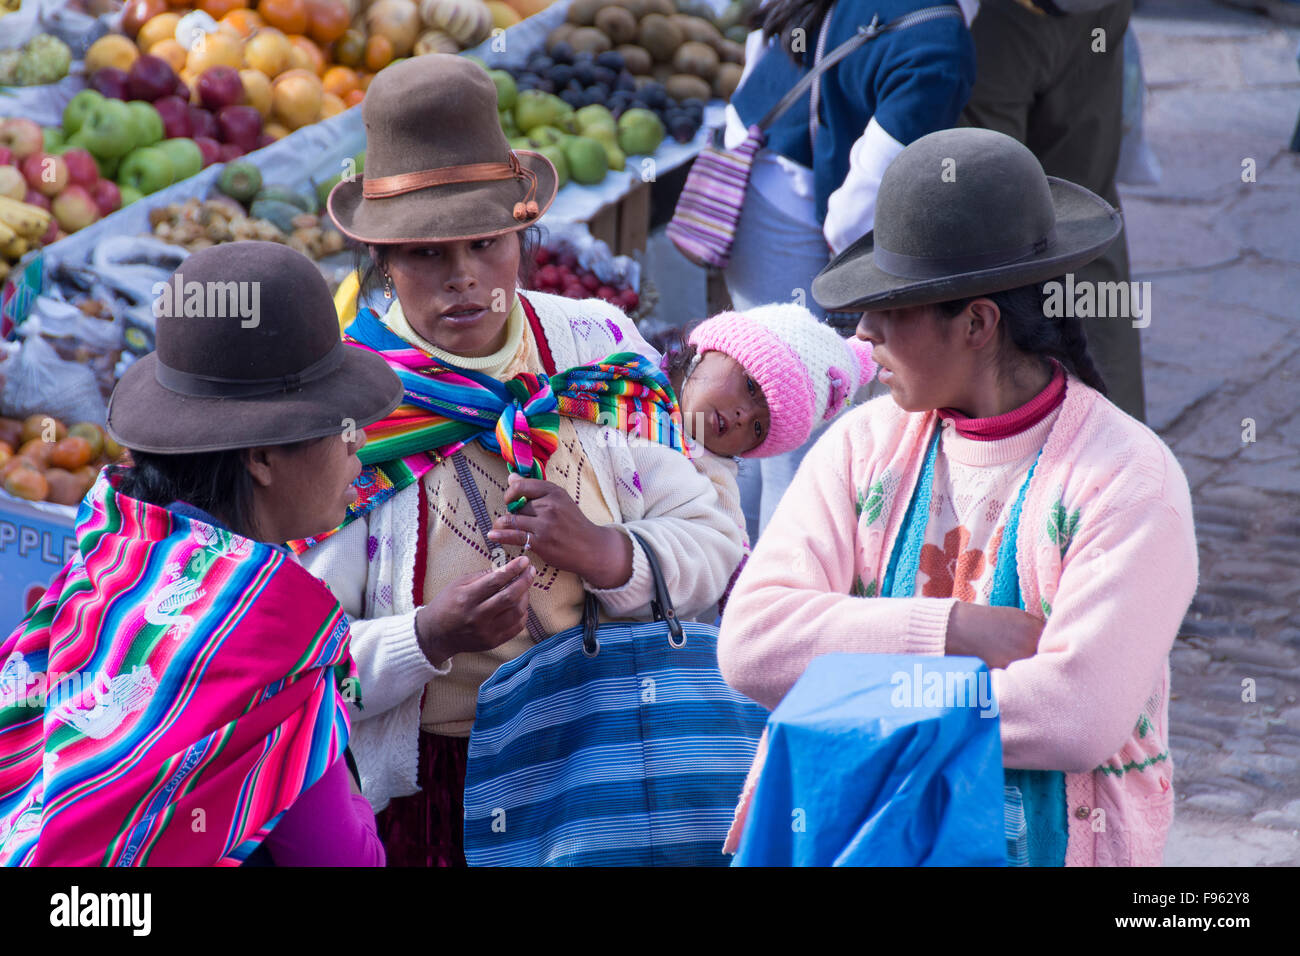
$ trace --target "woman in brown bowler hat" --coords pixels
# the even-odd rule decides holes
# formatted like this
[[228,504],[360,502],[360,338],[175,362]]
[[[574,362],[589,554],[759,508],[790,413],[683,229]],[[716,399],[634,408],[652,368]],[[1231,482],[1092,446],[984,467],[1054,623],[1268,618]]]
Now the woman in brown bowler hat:
[[[435,431],[421,432],[402,408],[371,430],[375,452],[391,439],[406,464],[367,475],[354,519],[304,552],[304,563],[328,583],[353,618],[353,647],[364,692],[364,709],[353,709],[356,753],[364,791],[380,814],[381,830],[393,865],[463,865],[463,793],[467,748],[480,684],[538,640],[579,623],[586,592],[594,593],[608,619],[648,618],[652,584],[648,563],[626,531],[633,528],[653,545],[680,615],[691,616],[716,603],[741,556],[740,532],[719,509],[712,484],[680,452],[656,443],[622,441],[604,425],[560,416],[557,444],[544,463],[544,478],[521,478],[490,439],[469,440],[452,455]],[[369,251],[371,279],[381,282],[387,307],[382,316],[363,309],[348,335],[389,358],[411,392],[427,385],[429,368],[509,382],[524,373],[543,376],[627,351],[659,359],[621,311],[606,303],[515,290],[535,224],[556,196],[558,178],[548,159],[536,153],[510,150],[498,124],[495,86],[482,67],[457,56],[427,55],[395,64],[375,77],[363,107],[368,149],[364,179],[336,185],[327,207],[340,230]]]

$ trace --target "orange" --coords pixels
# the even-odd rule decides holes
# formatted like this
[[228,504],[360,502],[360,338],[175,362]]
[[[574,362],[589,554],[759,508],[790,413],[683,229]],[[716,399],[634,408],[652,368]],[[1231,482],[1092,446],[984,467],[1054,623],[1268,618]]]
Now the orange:
[[282,32],[272,27],[259,28],[243,45],[243,59],[246,66],[264,73],[269,78],[274,78],[290,67],[293,46]]
[[326,70],[323,76],[322,83],[324,91],[344,98],[350,92],[359,88],[360,79],[355,71],[345,66],[333,66]]
[[120,34],[108,34],[93,42],[85,56],[85,72],[90,74],[103,67],[114,67],[127,72],[141,52],[131,40]]
[[359,67],[363,64],[365,52],[365,37],[359,30],[349,29],[334,43],[333,56],[335,62],[350,67]]
[[342,0],[307,0],[310,25],[308,34],[317,42],[323,44],[332,42],[342,36],[349,26],[351,18],[347,7]]
[[294,67],[299,67],[313,71],[319,76],[323,74],[328,64],[322,49],[305,36],[295,35],[288,38],[294,48],[300,55],[299,61],[294,63]]
[[271,80],[261,71],[253,69],[244,69],[239,71],[240,80],[244,90],[243,104],[254,106],[262,116],[264,121],[270,117],[272,105],[272,93]]
[[237,69],[243,66],[242,41],[222,32],[216,32],[205,35],[203,44],[196,44],[187,54],[186,69],[198,75],[211,66],[222,65]]
[[366,42],[364,60],[365,67],[372,72],[377,72],[389,63],[394,58],[394,50],[392,42],[385,36],[376,34],[370,36]]
[[354,89],[345,95],[344,100],[345,104],[349,107],[354,106],[362,102],[365,96],[365,91],[360,89]]
[[260,0],[257,11],[264,21],[288,34],[303,34],[309,26],[309,20],[306,0]]
[[187,59],[187,52],[181,44],[173,38],[168,38],[160,41],[149,48],[148,53],[153,56],[159,57],[168,63],[177,74],[181,73],[186,67]]
[[180,19],[179,14],[169,11],[158,15],[150,19],[141,27],[136,39],[137,44],[142,52],[146,52],[163,39],[174,38],[176,27]]
[[207,13],[216,20],[220,21],[233,10],[247,7],[247,0],[197,0],[197,8]]
[[344,100],[335,94],[325,92],[322,96],[322,102],[320,116],[322,120],[338,114],[346,110],[347,106]]
[[222,26],[229,25],[245,39],[251,36],[259,27],[263,26],[263,21],[254,11],[244,8],[238,8],[227,13],[220,21]]
[[322,105],[323,91],[320,78],[310,70],[294,68],[278,76],[272,86],[272,109],[274,118],[281,124],[291,130],[316,122],[320,115]]

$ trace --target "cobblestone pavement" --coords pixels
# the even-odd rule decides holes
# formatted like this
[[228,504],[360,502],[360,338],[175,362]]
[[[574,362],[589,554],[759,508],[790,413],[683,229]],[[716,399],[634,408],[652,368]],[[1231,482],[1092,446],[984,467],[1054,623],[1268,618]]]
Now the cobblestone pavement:
[[[1286,151],[1300,111],[1299,30],[1200,0],[1144,0],[1133,19],[1150,92],[1146,104],[1147,137],[1164,170],[1158,185],[1121,189],[1135,280],[1151,280],[1152,322],[1142,333],[1149,422],[1170,445],[1186,471],[1192,489],[1200,551],[1200,587],[1172,656],[1171,734],[1178,805],[1166,865],[1300,865],[1300,499],[1300,285],[1300,155]],[[1254,165],[1255,182],[1243,182],[1243,171]]]

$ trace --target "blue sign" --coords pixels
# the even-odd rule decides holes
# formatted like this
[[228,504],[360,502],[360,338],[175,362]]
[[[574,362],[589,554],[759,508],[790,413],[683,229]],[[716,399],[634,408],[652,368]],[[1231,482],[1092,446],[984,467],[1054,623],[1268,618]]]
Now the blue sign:
[[71,507],[23,501],[4,495],[0,497],[0,637],[7,636],[23,619],[31,605],[37,601],[50,581],[76,552],[74,528],[76,509]]

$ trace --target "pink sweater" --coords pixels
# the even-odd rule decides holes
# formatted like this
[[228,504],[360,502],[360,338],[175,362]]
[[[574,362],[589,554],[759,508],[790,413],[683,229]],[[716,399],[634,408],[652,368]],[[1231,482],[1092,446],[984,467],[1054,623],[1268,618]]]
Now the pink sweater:
[[[1016,554],[1026,609],[1046,620],[1036,656],[993,671],[1006,767],[1065,771],[1069,825],[1066,865],[1159,865],[1173,812],[1172,767],[1167,738],[1169,652],[1197,584],[1197,555],[1188,482],[1171,452],[1155,434],[1071,376],[1064,404],[1048,436],[1022,514]],[[721,626],[719,657],[723,675],[733,687],[774,709],[814,657],[830,652],[943,654],[952,598],[876,598],[936,420],[936,413],[906,413],[885,395],[846,415],[810,450],[737,583]]]

